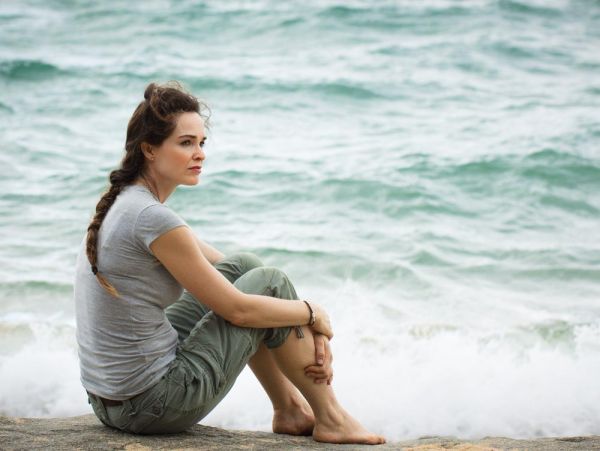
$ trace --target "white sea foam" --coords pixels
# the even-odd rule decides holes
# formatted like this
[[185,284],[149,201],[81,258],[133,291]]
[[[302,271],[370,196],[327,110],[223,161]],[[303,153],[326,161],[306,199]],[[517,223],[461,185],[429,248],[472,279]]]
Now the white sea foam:
[[[339,398],[349,411],[369,427],[395,440],[428,435],[452,435],[469,438],[497,435],[515,437],[598,434],[600,421],[600,386],[596,383],[600,368],[600,326],[595,322],[572,327],[566,337],[549,342],[528,328],[477,329],[450,319],[443,323],[431,307],[429,317],[408,301],[404,311],[393,313],[383,307],[387,296],[349,281],[330,292],[317,289],[305,290],[314,299],[328,299],[336,333],[332,343],[335,359],[335,375],[334,386]],[[31,328],[32,335],[26,344],[0,358],[0,410],[9,415],[39,417],[75,415],[91,412],[80,384],[73,321],[68,318],[37,319],[30,314],[2,317],[2,324],[24,322]],[[231,428],[269,430],[271,418],[270,402],[250,371],[246,370],[241,375],[231,393],[203,422],[207,424]]]
[[[333,341],[335,378],[334,387],[342,403],[367,426],[396,440],[429,435],[454,435],[466,438],[481,438],[487,435],[500,435],[519,438],[553,435],[574,435],[597,434],[600,417],[600,387],[594,382],[600,372],[600,354],[597,344],[600,338],[600,326],[595,323],[574,327],[573,347],[547,343],[542,338],[519,337],[530,333],[504,330],[489,331],[465,328],[459,322],[453,327],[441,327],[432,314],[430,324],[415,316],[409,316],[398,322],[366,308],[353,308],[358,314],[351,320],[339,310],[332,313],[338,330]],[[270,422],[269,403],[258,384],[249,372],[245,372],[231,394],[206,420],[212,424],[244,429],[260,428],[268,431]],[[335,294],[350,304],[365,307],[365,295],[373,296],[372,290],[366,292],[345,286]]]
[[[27,343],[10,352],[0,355],[0,412],[14,416],[37,417],[51,417],[77,415],[88,412],[87,398],[80,382],[73,321],[63,320],[57,317],[42,320],[31,314],[19,315],[25,321],[22,325],[31,329],[32,337]],[[4,334],[3,340],[11,340],[10,334]],[[7,317],[2,317],[0,321],[2,325],[6,324]],[[16,321],[13,316],[7,320]]]
[[[473,328],[450,320],[443,324],[432,314],[428,320],[422,314],[406,313],[399,319],[383,309],[369,308],[369,304],[383,305],[385,294],[362,289],[349,280],[334,291],[314,289],[306,291],[312,299],[341,299],[348,307],[332,301],[331,311],[336,333],[332,345],[335,358],[334,387],[342,404],[368,427],[394,440],[413,438],[425,435],[454,435],[466,438],[480,438],[487,435],[500,435],[521,438],[549,435],[574,435],[597,434],[600,421],[600,388],[595,382],[600,371],[600,324],[590,323],[574,326],[566,338],[551,342],[525,328],[490,330]],[[34,333],[29,343],[0,358],[0,404],[4,413],[15,416],[46,417],[76,415],[91,412],[80,383],[72,319],[62,318],[42,321],[24,314],[19,320],[27,321]],[[250,371],[245,370],[228,396],[202,423],[237,429],[269,430],[272,412],[268,398]],[[3,325],[20,317],[1,318]]]

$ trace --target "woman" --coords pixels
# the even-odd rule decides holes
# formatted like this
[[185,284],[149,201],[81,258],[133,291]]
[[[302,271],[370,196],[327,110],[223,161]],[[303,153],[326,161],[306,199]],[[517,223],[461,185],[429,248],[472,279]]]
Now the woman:
[[239,253],[227,257],[195,236],[186,223],[163,203],[180,184],[197,185],[205,155],[205,106],[175,83],[166,85],[150,84],[129,122],[122,166],[110,174],[110,186],[99,202],[78,256],[74,295],[76,304],[77,330],[82,382],[95,413],[106,426],[143,434],[180,432],[201,420],[225,396],[246,364],[253,370],[274,405],[273,432],[312,436],[318,442],[383,444],[384,438],[368,432],[338,404],[331,386],[331,358],[328,341],[333,335],[326,311],[314,302],[299,301],[294,287],[283,272],[263,265],[253,254]]

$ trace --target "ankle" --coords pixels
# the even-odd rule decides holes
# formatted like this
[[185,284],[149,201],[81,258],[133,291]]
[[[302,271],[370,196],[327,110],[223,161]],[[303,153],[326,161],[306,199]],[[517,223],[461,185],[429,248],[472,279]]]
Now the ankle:
[[315,412],[316,423],[323,426],[328,427],[332,427],[339,426],[345,423],[346,415],[344,410],[339,406],[329,406],[329,407],[317,413]]
[[273,409],[275,413],[281,412],[285,412],[298,409],[308,405],[305,399],[300,395],[290,395],[289,397],[283,400],[280,400],[277,404],[273,404]]

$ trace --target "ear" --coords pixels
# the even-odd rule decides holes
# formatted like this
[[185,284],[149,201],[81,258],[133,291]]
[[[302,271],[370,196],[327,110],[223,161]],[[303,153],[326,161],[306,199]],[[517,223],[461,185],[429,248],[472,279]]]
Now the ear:
[[141,148],[143,153],[148,160],[153,161],[155,158],[155,151],[153,146],[145,142],[141,142]]

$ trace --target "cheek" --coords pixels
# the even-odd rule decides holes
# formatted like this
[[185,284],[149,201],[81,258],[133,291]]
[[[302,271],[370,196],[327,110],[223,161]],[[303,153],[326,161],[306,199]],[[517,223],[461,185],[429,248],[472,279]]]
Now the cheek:
[[189,159],[188,153],[183,151],[173,152],[166,158],[161,162],[161,170],[167,172],[179,172],[183,169],[187,168]]
[[188,167],[190,159],[190,156],[188,152],[184,152],[179,155],[177,161],[177,165],[180,169],[182,168],[186,169]]

